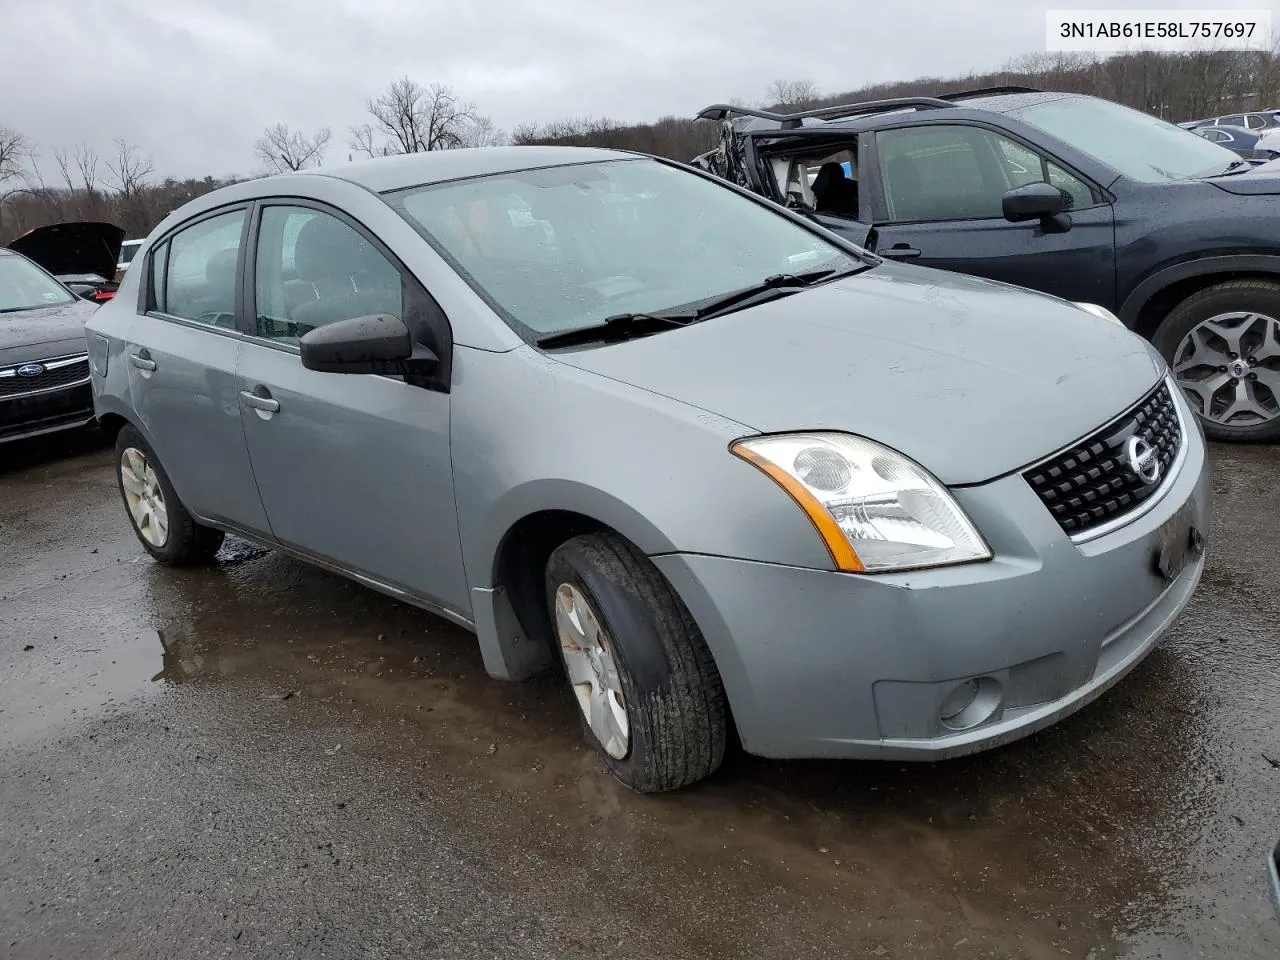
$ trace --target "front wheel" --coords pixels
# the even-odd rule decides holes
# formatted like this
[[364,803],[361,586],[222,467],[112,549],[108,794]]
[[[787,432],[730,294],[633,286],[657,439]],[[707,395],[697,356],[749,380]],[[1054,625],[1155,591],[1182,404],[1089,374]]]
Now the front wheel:
[[560,654],[587,736],[607,768],[625,785],[641,793],[675,790],[712,774],[723,761],[728,733],[727,703],[722,683],[709,651],[691,615],[652,562],[628,542],[615,534],[592,534],[571,539],[553,553],[546,567],[547,601]]
[[210,561],[221,547],[224,537],[222,532],[197,523],[179,499],[162,467],[148,443],[133,426],[124,426],[116,437],[117,479],[126,510],[135,533],[142,545],[152,557],[163,563],[178,566],[196,565]]
[[1200,418],[1207,436],[1218,441],[1268,442],[1280,439],[1280,283],[1267,280],[1234,280],[1200,290],[1179,304],[1158,328],[1153,342],[1169,363],[1178,384]]

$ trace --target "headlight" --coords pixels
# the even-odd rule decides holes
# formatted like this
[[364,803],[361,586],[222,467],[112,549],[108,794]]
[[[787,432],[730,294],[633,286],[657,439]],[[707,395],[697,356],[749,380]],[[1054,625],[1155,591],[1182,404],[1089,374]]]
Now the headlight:
[[838,569],[847,572],[882,572],[990,559],[991,553],[983,539],[948,491],[921,467],[899,453],[866,439],[832,431],[748,438],[732,444],[731,451],[769,475],[801,506],[823,539]]
[[1101,306],[1096,304],[1080,302],[1075,302],[1074,305],[1087,312],[1104,320],[1108,320],[1121,326],[1124,326],[1123,322],[1112,312]]

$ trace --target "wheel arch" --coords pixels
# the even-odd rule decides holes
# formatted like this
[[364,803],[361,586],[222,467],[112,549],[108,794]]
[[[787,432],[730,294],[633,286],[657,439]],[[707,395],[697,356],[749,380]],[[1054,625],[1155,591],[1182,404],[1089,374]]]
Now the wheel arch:
[[1200,290],[1229,280],[1260,279],[1280,282],[1280,256],[1254,254],[1200,258],[1164,268],[1138,284],[1124,300],[1118,312],[1125,325],[1150,340],[1169,312],[1179,303]]

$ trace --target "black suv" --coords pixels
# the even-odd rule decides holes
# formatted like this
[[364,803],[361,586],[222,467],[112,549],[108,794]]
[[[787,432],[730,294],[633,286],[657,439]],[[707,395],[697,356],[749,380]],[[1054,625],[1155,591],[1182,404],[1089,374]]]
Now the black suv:
[[935,97],[883,100],[783,115],[725,105],[708,106],[698,117],[721,122],[721,143],[693,164],[801,212],[881,257],[985,277],[1104,307],[1154,343],[1168,360],[1210,436],[1220,440],[1280,440],[1280,172],[1241,159],[1227,149],[1144,113],[1095,97],[1003,87]]

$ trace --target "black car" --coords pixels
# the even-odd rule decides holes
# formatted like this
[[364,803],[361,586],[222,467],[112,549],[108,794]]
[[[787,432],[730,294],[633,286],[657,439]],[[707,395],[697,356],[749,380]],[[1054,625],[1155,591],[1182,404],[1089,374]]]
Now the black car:
[[29,231],[10,243],[9,247],[42,267],[82,298],[98,303],[111,299],[119,287],[116,281],[117,265],[126,231],[114,224],[96,221],[73,221],[42,226]]
[[76,295],[44,269],[16,252],[0,248],[0,443],[92,424],[95,420],[84,324],[97,308]]
[[720,146],[692,161],[695,165],[797,210],[882,257],[990,278],[1101,306],[1153,341],[1171,365],[1211,437],[1232,440],[1280,440],[1280,177],[1189,131],[1115,103],[1089,96],[1003,87],[948,95],[867,102],[783,115],[725,105],[708,106],[698,117],[722,122]]

